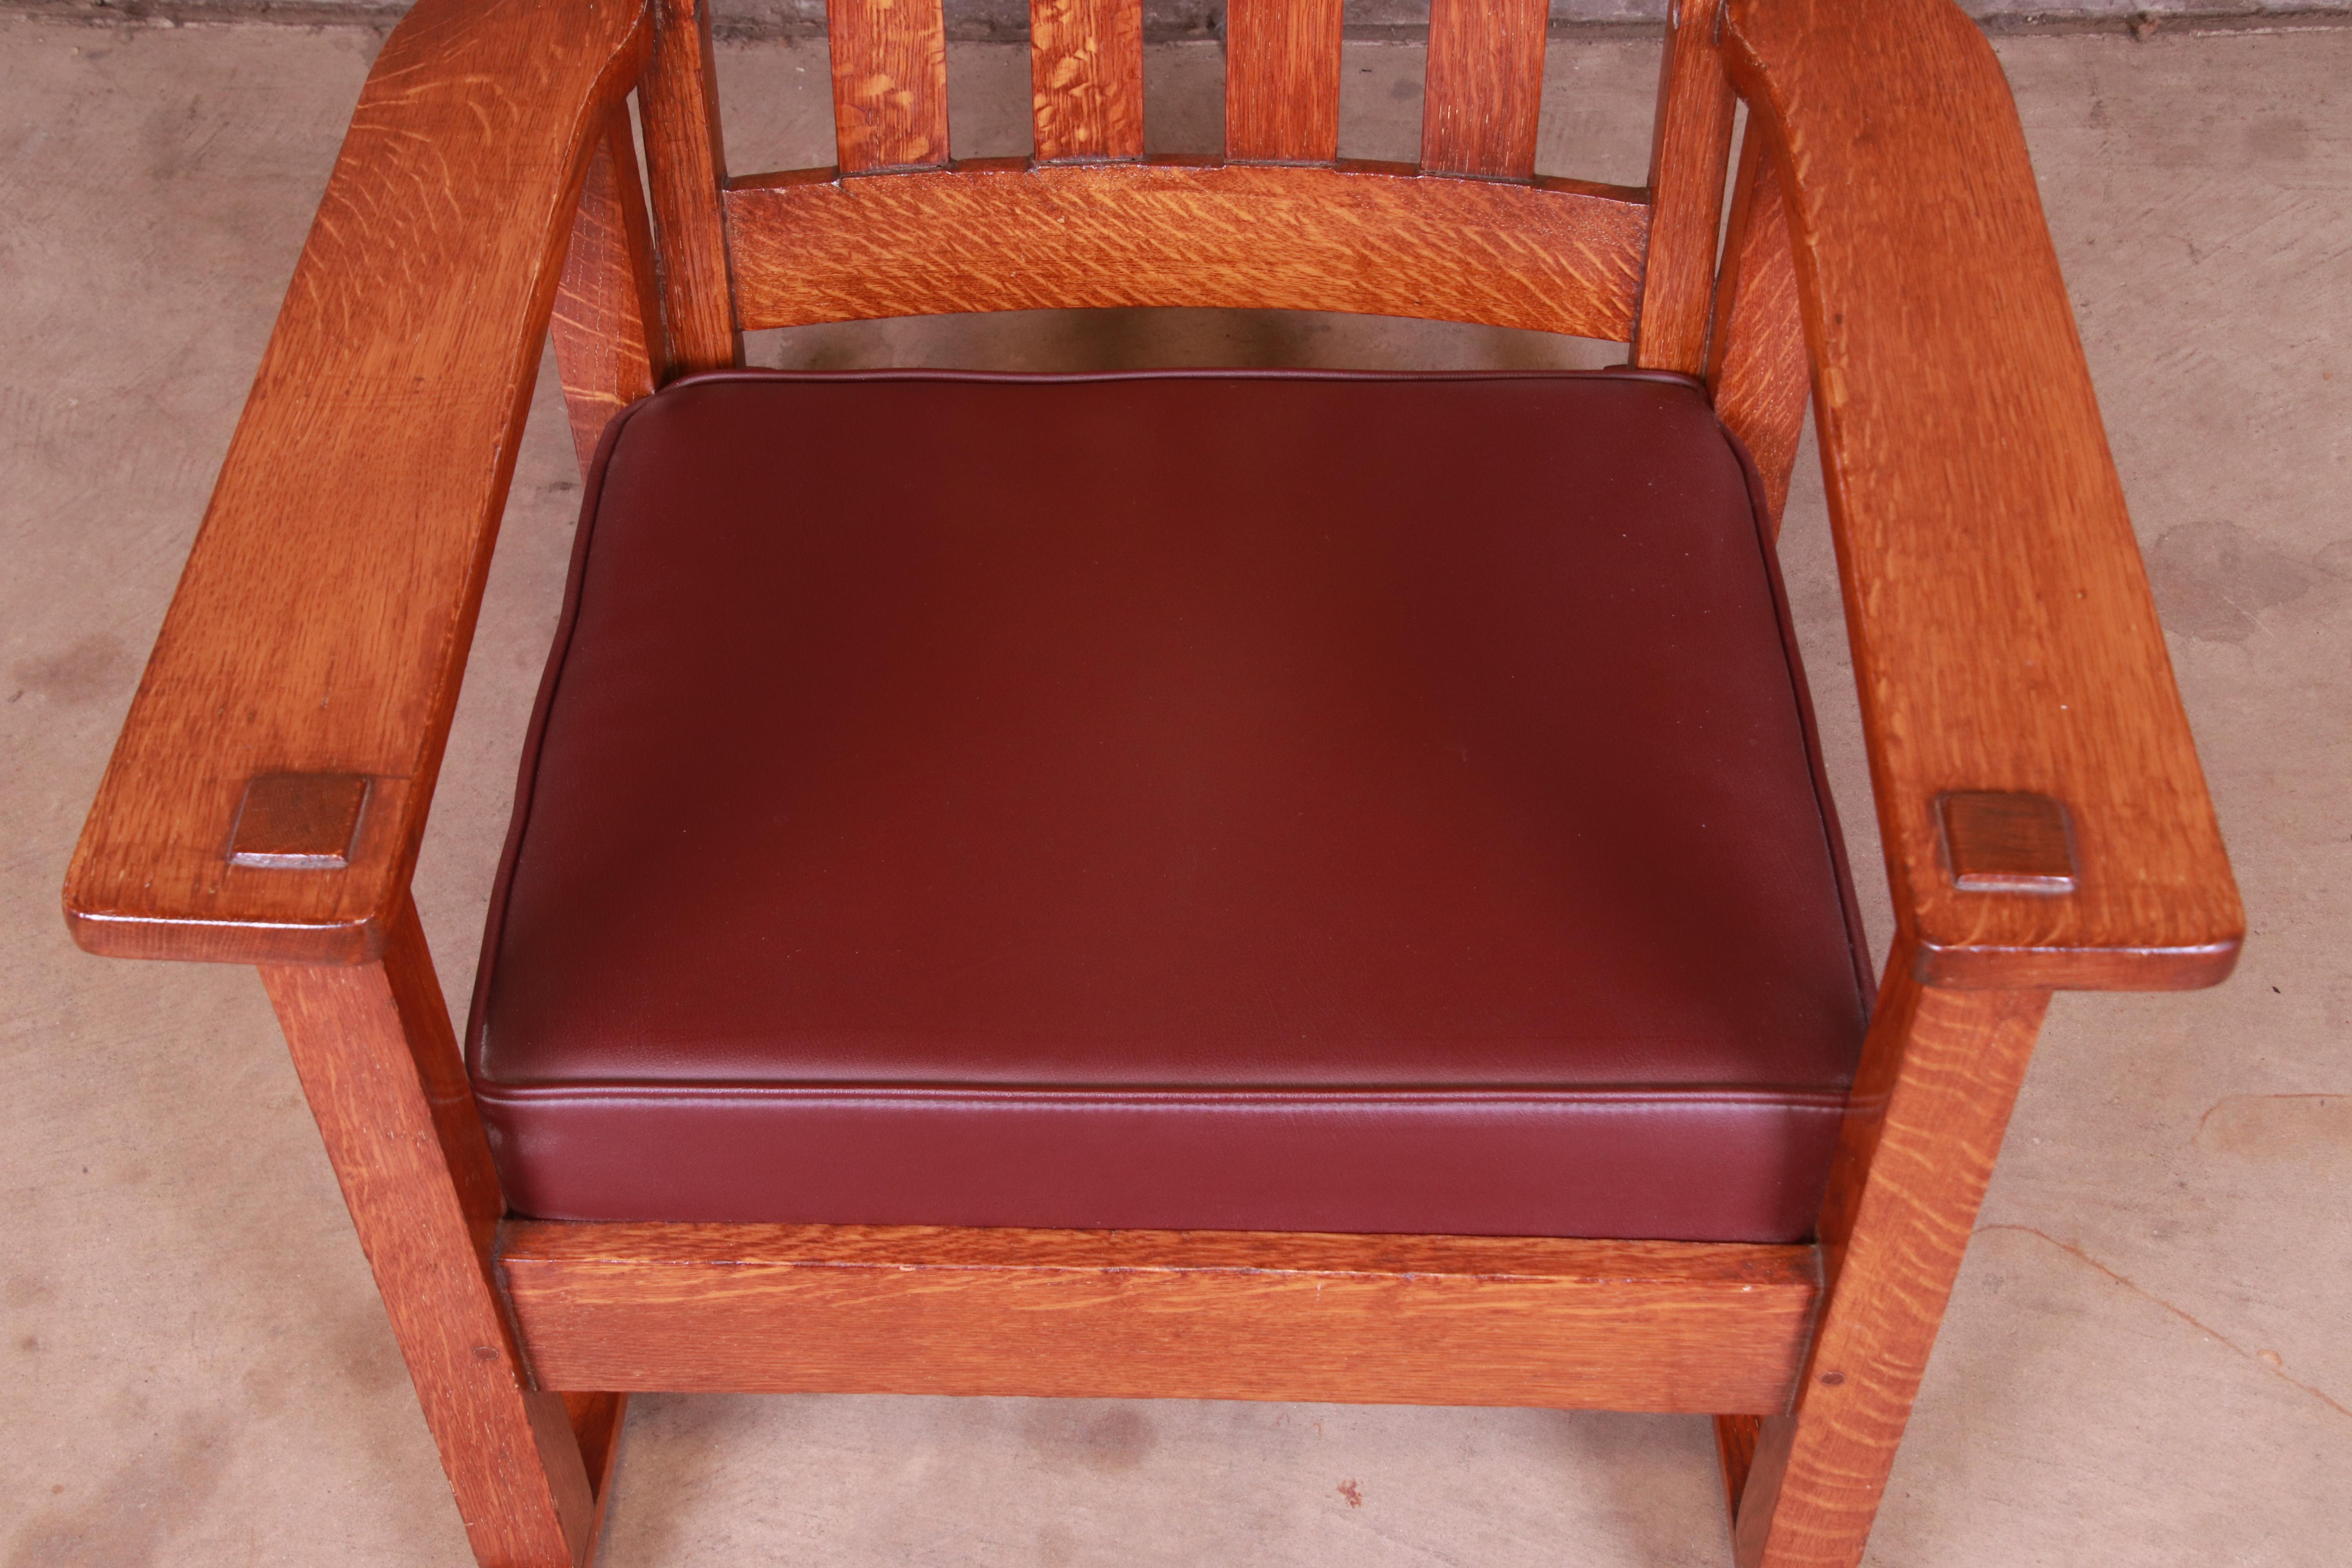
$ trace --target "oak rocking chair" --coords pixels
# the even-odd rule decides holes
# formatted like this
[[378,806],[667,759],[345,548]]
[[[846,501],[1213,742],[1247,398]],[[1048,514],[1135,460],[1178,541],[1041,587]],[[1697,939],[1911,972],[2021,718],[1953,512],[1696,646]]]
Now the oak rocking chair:
[[[697,0],[419,0],[377,60],[69,876],[68,921],[90,952],[260,967],[483,1565],[585,1564],[628,1392],[829,1390],[1528,1405],[1713,1414],[1743,1565],[1857,1563],[2051,991],[2207,986],[2232,966],[2243,925],[2000,67],[1949,0],[1683,0],[1669,28],[1650,184],[1627,189],[1534,174],[1543,0],[1433,0],[1420,163],[1337,158],[1340,0],[1232,0],[1223,158],[1143,155],[1139,0],[1033,0],[1034,158],[950,159],[940,0],[837,0],[829,21],[839,166],[730,179],[718,133],[708,13]],[[1585,375],[761,374],[739,369],[744,330],[928,312],[1156,304],[1344,310],[1502,324],[1627,342],[1627,368]],[[535,719],[462,1051],[408,889],[541,347],[551,331],[589,487],[563,620]],[[1874,995],[1771,547],[1809,397],[1816,414],[1896,930]]]

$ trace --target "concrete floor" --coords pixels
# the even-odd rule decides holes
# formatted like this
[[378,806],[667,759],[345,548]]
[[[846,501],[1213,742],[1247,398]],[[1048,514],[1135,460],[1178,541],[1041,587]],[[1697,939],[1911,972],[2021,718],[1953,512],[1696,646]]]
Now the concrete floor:
[[[1876,1564],[2339,1564],[2352,1538],[2352,30],[2280,36],[2011,38],[2002,44],[2253,924],[2244,963],[2228,987],[2187,997],[2067,996],[2056,1004],[1872,1546]],[[466,1546],[258,983],[240,969],[101,963],[69,947],[56,892],[374,43],[364,30],[79,28],[0,20],[0,461],[1,785],[10,847],[0,858],[0,1550],[7,1568],[152,1564],[457,1564]],[[614,1566],[749,1563],[1700,1564],[1727,1560],[1706,1422],[1687,1417],[1317,1406],[751,1397],[640,1399],[631,1417],[604,1560]],[[523,714],[551,624],[578,485],[548,377],[528,437],[417,891],[450,994],[465,995]],[[756,344],[767,363],[1599,363],[1593,346],[1503,332],[1346,319],[1137,312],[802,330]],[[1555,172],[1639,179],[1654,49],[1622,42],[1555,46],[1545,164]],[[1816,473],[1801,468],[1786,552],[1860,868],[1875,866]],[[825,162],[822,53],[777,44],[721,50],[738,169]],[[1367,45],[1349,61],[1348,153],[1409,157],[1418,115],[1418,50]],[[970,47],[954,58],[959,153],[1020,151],[1024,67],[1017,51]],[[1205,148],[1218,121],[1214,49],[1154,50],[1154,142]]]

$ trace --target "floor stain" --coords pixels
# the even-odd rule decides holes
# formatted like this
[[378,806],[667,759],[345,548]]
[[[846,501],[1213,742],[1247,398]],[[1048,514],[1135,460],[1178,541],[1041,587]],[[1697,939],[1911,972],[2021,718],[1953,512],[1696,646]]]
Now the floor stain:
[[2303,117],[2292,115],[2270,115],[2254,120],[2246,127],[2246,147],[2250,157],[2265,162],[2302,162],[2310,158],[2313,140],[2308,123]]
[[1076,1463],[1098,1471],[1116,1473],[1136,1469],[1158,1444],[1158,1435],[1148,1416],[1128,1404],[1088,1401],[1040,1401],[1023,1421],[1024,1435],[1045,1459],[1061,1465]]
[[2039,1238],[2158,1307],[2242,1357],[2347,1418],[2352,1418],[2352,1410],[2320,1390],[2284,1373],[2283,1361],[2274,1352],[2249,1350],[2076,1247],[2030,1226],[2005,1223],[1979,1226],[1972,1236],[1998,1232],[2014,1232]]
[[14,1309],[45,1305],[57,1300],[55,1281],[44,1275],[26,1274],[9,1277],[5,1285],[0,1285],[0,1304]]
[[2316,1092],[2227,1096],[2208,1109],[2200,1118],[2192,1142],[2200,1149],[2256,1158],[2295,1159],[2315,1164],[2352,1161],[2352,1094]]
[[12,670],[13,683],[27,690],[64,703],[79,703],[103,697],[117,689],[129,671],[130,657],[121,639],[110,635],[100,634],[82,637],[62,652],[52,657],[19,662]]
[[2165,628],[2200,640],[2242,644],[2260,628],[2260,612],[2301,597],[2317,579],[2304,563],[2267,545],[2257,536],[2235,522],[2214,521],[2173,527],[2156,541],[2146,557],[2152,586]]
[[1070,1531],[1058,1524],[1048,1524],[1040,1531],[1032,1561],[1040,1568],[1066,1568],[1076,1559],[1076,1542]]
[[368,1301],[340,1325],[330,1340],[331,1357],[345,1387],[352,1392],[370,1396],[385,1394],[404,1384],[409,1375],[383,1313]]
[[1350,1508],[1361,1508],[1362,1499],[1358,1482],[1352,1478],[1343,1481],[1335,1489],[1340,1497],[1345,1499]]
[[189,1412],[168,1441],[158,1435],[113,1474],[79,1497],[57,1503],[30,1521],[11,1546],[5,1568],[152,1568],[174,1559],[165,1549],[177,1530],[197,1516],[221,1482],[230,1456],[230,1423],[218,1414]]

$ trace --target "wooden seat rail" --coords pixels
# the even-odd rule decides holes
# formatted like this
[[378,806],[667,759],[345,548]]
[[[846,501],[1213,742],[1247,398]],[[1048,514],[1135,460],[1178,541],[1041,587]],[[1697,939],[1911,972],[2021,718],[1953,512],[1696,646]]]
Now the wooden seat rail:
[[527,1359],[542,1386],[623,1391],[897,1393],[1292,1400],[1778,1414],[1789,1408],[1819,1289],[1813,1247],[1475,1237],[537,1222],[507,1224],[497,1254]]

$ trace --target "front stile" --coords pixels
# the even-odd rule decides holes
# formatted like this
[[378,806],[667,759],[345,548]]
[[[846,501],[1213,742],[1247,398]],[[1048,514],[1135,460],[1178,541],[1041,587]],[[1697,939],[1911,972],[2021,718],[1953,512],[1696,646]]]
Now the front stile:
[[486,1568],[583,1568],[593,1551],[595,1500],[579,1442],[561,1394],[533,1391],[492,1280],[489,1247],[502,1205],[497,1178],[414,906],[405,900],[382,961],[357,966],[267,967],[261,971],[480,1563]]

